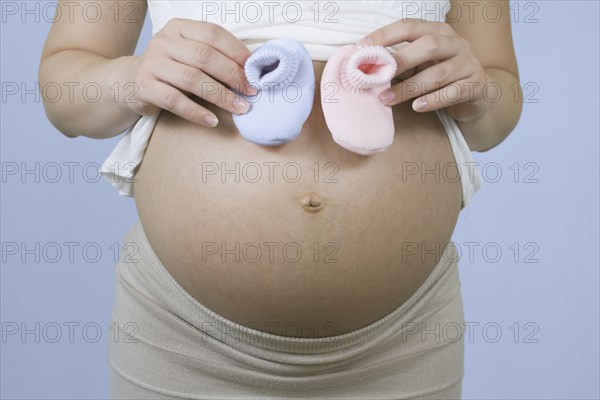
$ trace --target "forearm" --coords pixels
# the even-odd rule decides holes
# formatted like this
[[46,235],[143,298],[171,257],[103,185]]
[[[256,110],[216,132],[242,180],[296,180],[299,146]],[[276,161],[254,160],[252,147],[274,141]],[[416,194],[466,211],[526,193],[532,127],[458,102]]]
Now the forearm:
[[44,59],[40,65],[39,80],[44,107],[48,118],[56,128],[68,137],[85,136],[99,139],[113,137],[124,131],[141,117],[127,106],[128,97],[136,90],[132,80],[134,65],[137,60],[136,56],[127,56],[111,59],[84,50],[64,50],[51,55]]
[[[517,77],[505,70],[497,68],[485,68],[488,81],[487,99],[491,104],[485,113],[476,119],[468,121],[456,121],[465,139],[471,150],[481,152],[489,150],[503,141],[514,129],[520,117],[522,109],[522,92]],[[501,94],[496,93],[497,88],[501,88]]]

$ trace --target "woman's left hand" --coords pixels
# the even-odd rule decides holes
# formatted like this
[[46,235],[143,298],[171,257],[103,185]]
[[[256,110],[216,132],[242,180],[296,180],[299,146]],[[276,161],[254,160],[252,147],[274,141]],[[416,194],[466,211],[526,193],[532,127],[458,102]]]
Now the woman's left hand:
[[373,45],[388,47],[404,42],[410,42],[406,46],[392,53],[397,63],[397,70],[395,76],[403,81],[382,92],[379,96],[381,103],[392,106],[405,101],[415,99],[411,105],[416,112],[427,112],[445,108],[450,116],[459,121],[468,121],[483,115],[490,105],[483,95],[487,80],[484,68],[473,52],[468,41],[457,34],[449,24],[442,22],[434,22],[415,19],[403,19],[378,29],[356,43],[358,47]]

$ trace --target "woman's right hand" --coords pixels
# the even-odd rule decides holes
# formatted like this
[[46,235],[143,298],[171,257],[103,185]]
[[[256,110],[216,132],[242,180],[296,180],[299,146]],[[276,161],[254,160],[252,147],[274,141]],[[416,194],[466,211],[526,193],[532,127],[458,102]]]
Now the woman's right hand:
[[134,101],[128,104],[133,111],[142,115],[154,115],[163,108],[193,123],[213,127],[218,124],[218,120],[214,114],[188,97],[185,92],[193,94],[234,114],[242,114],[248,111],[249,103],[233,92],[230,88],[248,95],[253,95],[258,92],[247,81],[243,66],[251,52],[242,42],[227,30],[215,24],[194,20],[173,18],[151,39],[146,50],[134,60],[133,80],[138,90],[133,97]]

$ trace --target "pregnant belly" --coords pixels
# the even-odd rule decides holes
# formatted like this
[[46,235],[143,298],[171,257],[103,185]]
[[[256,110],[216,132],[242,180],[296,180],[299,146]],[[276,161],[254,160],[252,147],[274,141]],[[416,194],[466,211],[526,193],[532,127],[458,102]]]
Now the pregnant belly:
[[178,283],[203,305],[231,320],[252,328],[281,335],[319,337],[341,334],[363,327],[385,316],[406,301],[423,282],[438,262],[444,247],[450,239],[459,213],[462,194],[460,184],[448,170],[454,159],[447,136],[435,114],[417,115],[407,105],[395,106],[396,137],[393,146],[381,154],[368,157],[360,156],[343,149],[332,140],[317,101],[299,139],[278,148],[260,147],[241,138],[229,114],[205,103],[220,119],[219,126],[211,129],[197,126],[164,111],[153,133],[136,178],[135,193],[139,216],[150,243],[161,262]]

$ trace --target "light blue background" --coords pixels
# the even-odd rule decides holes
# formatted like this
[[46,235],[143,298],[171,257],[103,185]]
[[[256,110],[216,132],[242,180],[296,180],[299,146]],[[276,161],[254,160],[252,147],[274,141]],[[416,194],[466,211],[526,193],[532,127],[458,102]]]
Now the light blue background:
[[[512,3],[520,12],[512,24],[522,83],[529,97],[518,127],[505,142],[488,153],[474,153],[476,160],[486,165],[484,186],[461,216],[453,238],[464,251],[460,269],[467,322],[480,323],[466,347],[466,370],[463,386],[464,399],[528,399],[599,398],[599,350],[599,226],[598,23],[599,7],[596,1],[547,1]],[[56,183],[49,182],[55,171],[49,168],[39,183],[29,174],[23,183],[19,176],[7,176],[1,187],[2,243],[48,243],[79,242],[73,263],[66,253],[55,263],[34,260],[31,254],[23,264],[17,256],[7,256],[1,270],[1,318],[5,328],[12,323],[46,326],[48,337],[55,333],[48,324],[55,322],[63,327],[63,337],[55,344],[28,334],[24,343],[16,336],[7,337],[1,348],[1,397],[14,399],[55,398],[107,398],[107,341],[112,338],[108,326],[114,291],[114,253],[110,246],[119,242],[136,217],[133,199],[120,197],[104,179],[91,184],[82,178],[82,167],[89,163],[100,164],[119,140],[66,139],[46,119],[40,99],[28,94],[23,103],[17,95],[2,100],[1,151],[4,172],[16,163],[29,167],[76,161],[74,183],[69,182],[64,165],[62,178]],[[37,80],[38,61],[50,24],[44,21],[36,22],[31,17],[23,24],[18,16],[7,16],[1,27],[2,68],[0,81],[23,83],[31,90]],[[81,248],[88,242],[98,242],[103,252],[97,263],[83,262]],[[103,330],[99,342],[91,343],[96,330],[89,328],[87,339],[82,336],[82,326],[87,323],[98,324]],[[482,332],[485,323],[502,328],[502,337],[493,344],[494,329]],[[65,323],[77,322],[73,344],[69,342]],[[147,19],[138,51],[145,46],[151,34]],[[537,182],[526,183],[525,175],[534,171],[524,163],[533,163]],[[466,242],[479,242],[472,260],[467,253]],[[494,253],[493,242],[503,251],[500,260],[493,263]],[[502,177],[494,184],[494,162],[501,167]],[[527,343],[526,337],[536,326],[535,343]],[[535,11],[537,22],[525,23],[525,17]],[[537,263],[523,262],[534,249]],[[95,179],[94,164],[90,164],[87,177]],[[515,183],[514,166],[518,162],[520,174]],[[511,245],[516,242],[520,250],[516,257]],[[489,253],[481,252],[487,242]],[[515,339],[516,322],[520,336]]]

